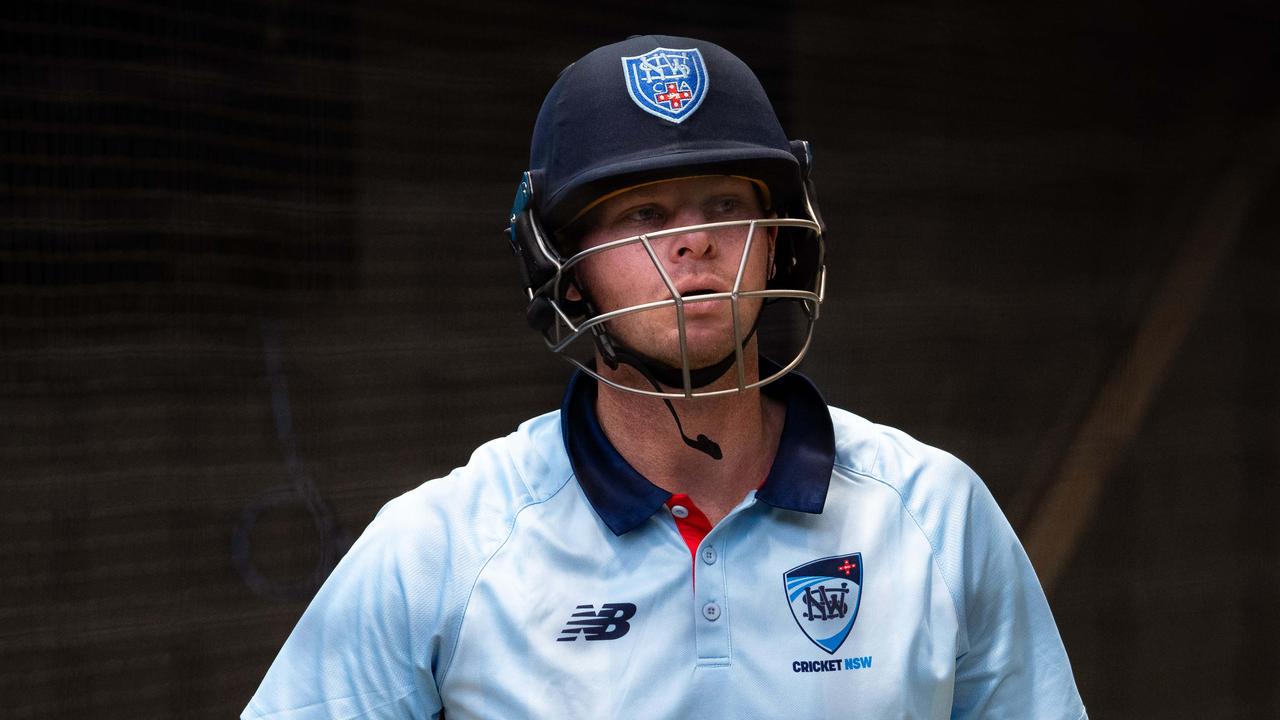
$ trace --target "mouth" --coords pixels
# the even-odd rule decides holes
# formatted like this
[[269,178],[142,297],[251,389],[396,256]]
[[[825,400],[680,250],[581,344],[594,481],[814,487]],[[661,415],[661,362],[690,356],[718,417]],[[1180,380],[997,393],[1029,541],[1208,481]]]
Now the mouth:
[[704,287],[700,288],[695,288],[681,291],[681,296],[685,299],[696,298],[696,297],[715,294],[722,291],[709,287]]
[[686,317],[710,317],[719,318],[727,313],[729,309],[728,300],[722,296],[728,291],[712,286],[693,286],[680,292]]
[[703,299],[718,294],[722,295],[726,291],[713,287],[693,287],[680,293],[687,313],[702,314],[717,314],[725,309],[727,305],[719,299]]
[[683,278],[675,283],[675,289],[683,299],[688,300],[704,296],[728,292],[728,288],[717,278],[702,275],[697,277],[693,276]]

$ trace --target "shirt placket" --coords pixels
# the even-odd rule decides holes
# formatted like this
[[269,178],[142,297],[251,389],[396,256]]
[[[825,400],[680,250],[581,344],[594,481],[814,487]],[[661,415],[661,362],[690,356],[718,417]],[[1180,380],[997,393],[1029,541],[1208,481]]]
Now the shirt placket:
[[698,664],[704,666],[728,665],[730,644],[726,582],[726,573],[722,570],[723,554],[716,539],[725,535],[720,527],[713,529],[705,515],[686,494],[675,494],[666,504],[675,522],[676,527],[690,552],[692,565],[694,625]]

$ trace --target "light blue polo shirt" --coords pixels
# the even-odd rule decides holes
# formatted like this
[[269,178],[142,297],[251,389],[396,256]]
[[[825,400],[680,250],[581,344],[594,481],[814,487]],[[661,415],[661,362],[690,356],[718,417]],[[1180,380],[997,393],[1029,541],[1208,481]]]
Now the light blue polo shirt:
[[595,418],[595,381],[575,374],[561,410],[526,421],[515,433],[479,447],[466,466],[403,495],[383,509],[331,575],[297,625],[244,713],[243,718],[434,718],[445,708],[449,720],[532,718],[996,718],[1077,720],[1086,716],[1057,630],[1030,562],[983,482],[953,456],[826,404],[810,382],[794,372],[763,390],[786,404],[786,420],[777,457],[767,480],[713,527],[687,497],[673,496],[636,473],[612,448]]

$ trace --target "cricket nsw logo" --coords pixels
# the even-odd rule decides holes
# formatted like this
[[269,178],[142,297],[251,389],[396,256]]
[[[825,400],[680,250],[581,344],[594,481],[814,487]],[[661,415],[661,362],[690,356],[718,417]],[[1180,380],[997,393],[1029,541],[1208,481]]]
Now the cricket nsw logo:
[[709,85],[706,66],[698,49],[669,49],[660,47],[642,55],[621,58],[624,68],[628,92],[635,103],[646,112],[674,123],[681,123],[695,112],[705,98]]
[[854,624],[859,607],[862,585],[862,562],[860,552],[820,559],[795,567],[784,574],[785,589],[792,614],[800,628],[813,643],[829,654],[834,654],[847,638]]

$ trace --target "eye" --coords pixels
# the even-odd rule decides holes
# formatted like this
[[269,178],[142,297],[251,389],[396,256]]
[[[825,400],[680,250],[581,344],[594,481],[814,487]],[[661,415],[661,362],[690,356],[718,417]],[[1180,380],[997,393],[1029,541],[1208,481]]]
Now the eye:
[[622,220],[626,225],[649,226],[662,222],[662,214],[658,208],[651,205],[634,208],[623,215]]
[[712,201],[710,209],[712,214],[721,218],[728,217],[736,217],[741,215],[745,212],[746,204],[742,199],[735,196],[722,196]]

